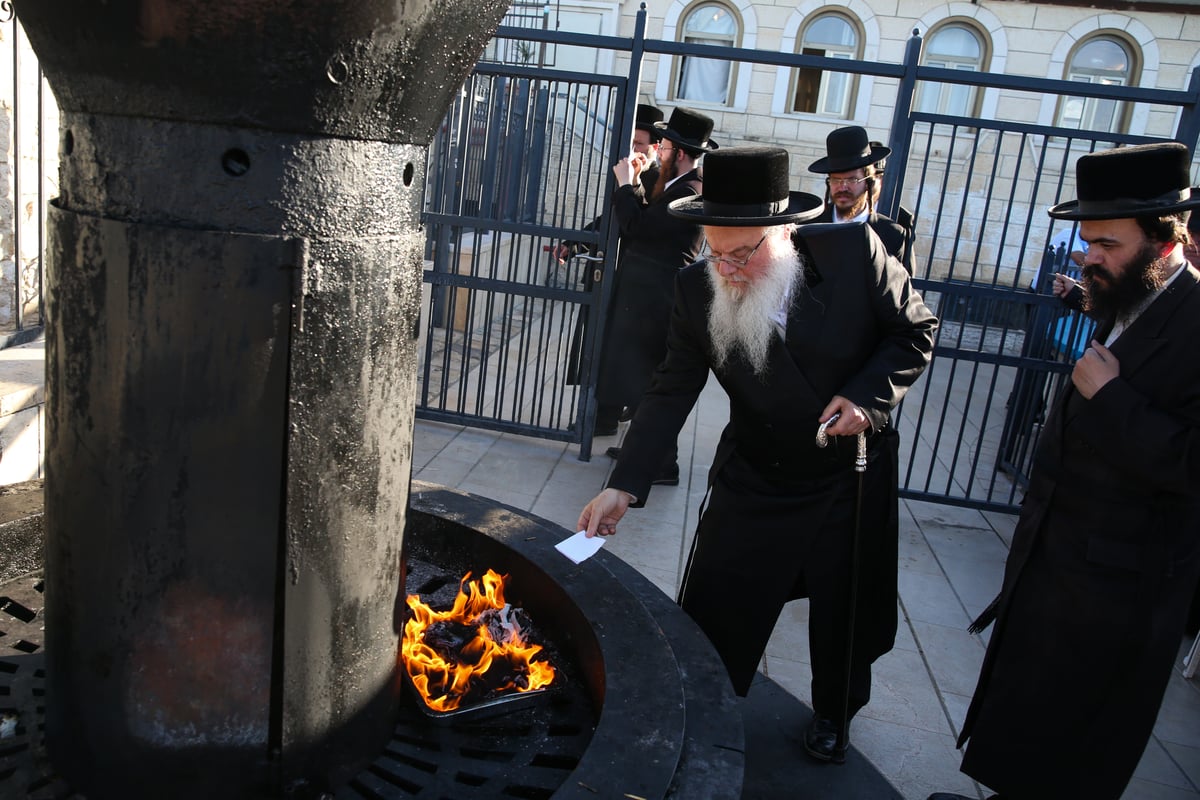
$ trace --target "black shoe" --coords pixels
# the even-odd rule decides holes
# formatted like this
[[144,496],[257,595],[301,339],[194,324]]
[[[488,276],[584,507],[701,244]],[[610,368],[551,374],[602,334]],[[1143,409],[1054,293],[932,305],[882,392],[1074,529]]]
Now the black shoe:
[[839,742],[838,727],[830,720],[815,714],[812,720],[804,732],[804,749],[809,756],[818,761],[837,764],[842,764],[846,761],[847,742]]
[[605,451],[606,455],[613,459],[619,459],[621,452],[621,447],[617,446],[610,446]]
[[674,464],[670,466],[662,468],[652,481],[652,485],[678,486],[680,476],[678,464]]
[[618,422],[627,422],[632,419],[633,413],[628,407],[624,407],[621,412],[618,418]]

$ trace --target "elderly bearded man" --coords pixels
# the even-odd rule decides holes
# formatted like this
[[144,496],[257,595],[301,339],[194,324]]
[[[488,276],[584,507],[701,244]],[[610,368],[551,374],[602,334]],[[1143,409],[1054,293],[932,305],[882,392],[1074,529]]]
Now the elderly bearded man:
[[[899,262],[887,255],[876,234],[867,226],[800,226],[793,245],[793,224],[818,216],[823,203],[814,196],[788,190],[788,153],[780,147],[744,147],[707,154],[703,196],[672,202],[671,212],[704,226],[708,252],[678,274],[666,355],[636,413],[607,488],[584,508],[577,523],[590,534],[611,535],[630,505],[644,505],[662,455],[669,451],[712,370],[730,397],[730,415],[709,474],[710,490],[678,599],[715,645],[739,694],[746,695],[782,606],[794,597],[809,597],[813,722],[805,733],[805,751],[818,760],[840,763],[845,759],[849,718],[870,699],[870,664],[893,646],[896,628],[897,546],[897,440],[890,413],[929,362],[936,322]],[[862,508],[857,619],[851,626],[851,554],[857,508]],[[866,433],[869,457],[860,498],[854,465],[858,433]],[[814,442],[820,424],[837,416],[827,429],[831,445],[823,449]],[[847,647],[853,626],[852,660],[847,671]]]
[[[1180,143],[1167,143],[1121,148],[1083,156],[1077,162],[1078,199],[1050,208],[1050,217],[1080,221],[1080,234],[1088,244],[1083,266],[1084,309],[1099,321],[1096,336],[1075,366],[1044,427],[1006,565],[1001,594],[973,627],[996,621],[959,743],[968,742],[961,770],[1008,800],[1035,800],[1070,797],[1107,800],[1120,798],[1149,740],[1180,643],[1200,571],[1200,361],[1194,352],[1200,337],[1200,275],[1184,258],[1188,210],[1200,205],[1189,189],[1190,155]],[[935,800],[959,797],[941,792]]]

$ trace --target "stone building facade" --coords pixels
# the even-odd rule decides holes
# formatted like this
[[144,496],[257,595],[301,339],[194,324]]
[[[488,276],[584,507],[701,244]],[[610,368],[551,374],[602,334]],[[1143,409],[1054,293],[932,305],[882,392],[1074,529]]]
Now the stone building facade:
[[[1200,20],[1194,0],[1134,3],[1127,0],[1053,0],[1044,3],[1015,0],[801,0],[797,3],[756,0],[647,0],[647,38],[899,64],[915,30],[922,38],[921,64],[975,72],[1186,91],[1200,65]],[[842,125],[863,125],[875,139],[885,140],[892,125],[898,79],[647,53],[638,99],[667,109],[686,104],[715,118],[715,138],[727,145],[767,142],[786,146],[793,152],[793,187],[822,194],[821,178],[805,168],[823,154],[826,134]],[[930,276],[954,276],[949,249],[964,240],[981,246],[980,260],[997,272],[1000,284],[1029,283],[1030,248],[1041,248],[1056,235],[1039,205],[1057,200],[1056,196],[1025,197],[1019,190],[1007,209],[980,208],[984,189],[967,174],[966,160],[1021,158],[1021,147],[979,131],[959,130],[959,141],[914,141],[913,158],[929,163],[910,163],[901,201],[910,207],[919,201],[921,179],[954,214],[935,241]],[[1176,107],[1062,96],[1012,89],[930,84],[919,86],[913,107],[925,112],[1171,139],[1181,117]],[[549,28],[630,37],[641,1],[560,0],[550,11]],[[559,46],[555,67],[622,74],[629,69],[628,55]],[[1073,197],[1073,149],[1048,154],[1063,163],[1059,195]],[[1007,248],[1000,229],[1004,214],[1023,227],[1019,255],[1010,231]],[[992,215],[990,230],[982,231],[983,216]]]
[[[914,30],[924,38],[923,64],[1003,74],[1186,90],[1193,71],[1200,66],[1200,20],[1194,0],[1132,3],[1127,0],[1024,2],[1016,0],[802,0],[798,3],[751,0],[647,0],[647,38],[898,63]],[[787,67],[732,65],[726,74],[693,80],[685,57],[647,55],[640,99],[666,107],[685,104],[711,114],[730,143],[769,141],[785,144],[823,142],[826,132],[839,125],[859,123],[875,133],[886,133],[892,118],[895,80],[869,77],[839,80],[834,76],[807,76]],[[1107,125],[1124,133],[1170,136],[1178,114],[1141,105],[1116,110],[1100,104],[1060,103],[1057,98],[997,89],[976,93],[947,88],[918,98],[919,108],[948,113],[962,112],[1049,125]],[[641,1],[561,0],[548,23],[551,28],[630,37]],[[572,69],[624,72],[628,64],[621,54],[598,54],[562,47],[557,65]]]

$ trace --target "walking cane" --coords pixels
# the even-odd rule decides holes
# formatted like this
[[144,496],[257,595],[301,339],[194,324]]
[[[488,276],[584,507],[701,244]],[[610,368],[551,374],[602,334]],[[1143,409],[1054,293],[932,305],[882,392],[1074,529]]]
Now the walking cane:
[[[864,482],[863,474],[867,465],[866,448],[866,431],[857,434],[857,446],[855,470],[858,474],[853,533],[851,545],[851,568],[849,598],[849,613],[845,660],[845,686],[843,697],[841,727],[839,731],[839,740],[844,746],[848,745],[850,678],[852,666],[853,642],[855,625],[858,579],[858,553],[863,500]],[[826,428],[837,420],[841,415],[836,414],[820,425],[816,437],[817,446],[823,448],[829,443]]]

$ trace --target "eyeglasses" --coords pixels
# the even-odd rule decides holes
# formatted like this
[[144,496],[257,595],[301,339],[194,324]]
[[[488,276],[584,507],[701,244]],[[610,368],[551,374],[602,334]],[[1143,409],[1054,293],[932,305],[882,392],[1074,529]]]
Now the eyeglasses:
[[[736,258],[725,255],[719,255],[714,252],[706,242],[700,256],[710,263],[717,264],[723,262],[737,269],[743,269],[753,257],[755,253],[768,236],[765,233],[744,258]],[[741,250],[746,248],[737,248]]]
[[853,178],[836,178],[828,177],[824,180],[828,186],[836,188],[853,188],[859,184],[863,183],[869,179],[867,177]]

